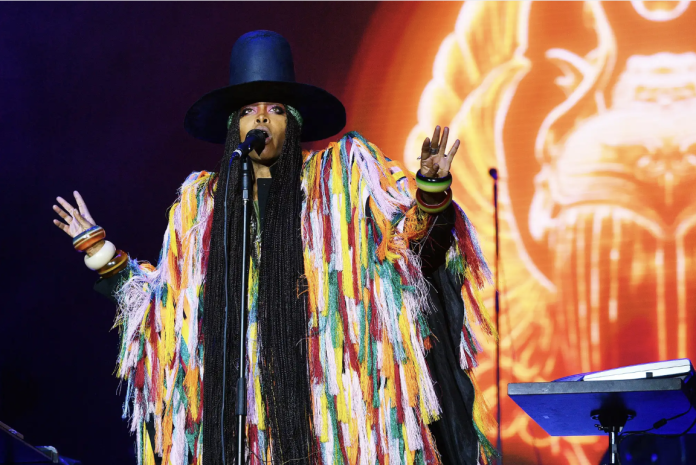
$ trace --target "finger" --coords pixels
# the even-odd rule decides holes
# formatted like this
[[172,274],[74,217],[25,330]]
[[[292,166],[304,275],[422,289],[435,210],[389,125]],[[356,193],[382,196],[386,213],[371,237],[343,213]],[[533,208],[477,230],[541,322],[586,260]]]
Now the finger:
[[58,220],[53,220],[53,222],[58,228],[62,230],[67,234],[72,237],[72,236],[69,231],[69,226],[63,223]]
[[430,147],[439,147],[440,130],[440,126],[439,125],[435,128],[431,142]]
[[70,224],[73,219],[71,216],[58,206],[57,205],[53,205],[53,210],[62,218],[66,221],[66,223]]
[[454,159],[460,145],[460,141],[457,139],[450,150],[443,158],[441,164],[445,172],[442,176],[446,176],[449,171]]
[[83,228],[88,229],[93,226],[88,222],[88,221],[83,218],[79,211],[75,210],[73,212],[73,216],[79,223]]
[[421,163],[426,160],[430,157],[430,139],[426,137],[423,143],[421,151],[421,158],[420,156]]
[[67,213],[74,216],[73,213],[76,210],[71,204],[61,197],[57,197],[56,199],[60,205],[64,208]]
[[442,138],[439,147],[438,155],[442,156],[445,154],[446,150],[447,142],[449,134],[449,128],[445,127],[443,131]]
[[73,193],[80,211],[81,215],[92,224],[96,224],[95,223],[83,199],[78,191],[74,191]]
[[458,149],[460,145],[460,141],[461,140],[457,139],[450,150],[446,156],[446,157],[450,163],[451,165],[451,163],[458,151]]

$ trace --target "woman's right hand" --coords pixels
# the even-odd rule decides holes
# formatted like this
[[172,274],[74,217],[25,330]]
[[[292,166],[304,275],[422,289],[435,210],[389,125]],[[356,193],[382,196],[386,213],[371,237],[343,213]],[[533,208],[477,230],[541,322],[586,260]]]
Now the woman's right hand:
[[[84,201],[78,191],[73,192],[78,208],[75,208],[68,202],[61,197],[57,197],[57,202],[62,206],[53,205],[53,209],[63,220],[54,219],[53,223],[72,238],[78,235],[84,231],[96,225]],[[104,242],[103,240],[86,250],[86,253],[90,256],[97,252],[103,246]]]

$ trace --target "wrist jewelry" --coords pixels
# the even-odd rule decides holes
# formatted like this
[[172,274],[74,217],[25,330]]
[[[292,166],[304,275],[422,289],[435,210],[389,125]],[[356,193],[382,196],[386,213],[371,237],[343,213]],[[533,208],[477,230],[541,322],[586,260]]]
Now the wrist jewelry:
[[107,278],[117,274],[127,266],[128,256],[125,252],[121,250],[117,250],[115,255],[108,263],[98,270],[98,272],[102,278]]
[[448,189],[444,191],[446,195],[445,199],[437,205],[431,205],[424,202],[422,198],[422,190],[418,189],[416,192],[416,200],[420,209],[425,212],[431,214],[436,214],[441,212],[445,210],[450,204],[453,198],[451,189]]
[[104,245],[95,254],[91,256],[85,255],[84,260],[86,266],[90,269],[95,271],[100,269],[106,265],[115,255],[116,251],[114,244],[109,241],[105,241]]
[[452,182],[452,177],[450,172],[446,176],[441,178],[437,177],[427,177],[421,174],[419,169],[416,175],[416,181],[418,188],[426,192],[435,193],[444,192],[450,187]]
[[97,243],[105,239],[106,235],[104,229],[99,226],[93,226],[73,238],[73,245],[76,250],[83,252]]

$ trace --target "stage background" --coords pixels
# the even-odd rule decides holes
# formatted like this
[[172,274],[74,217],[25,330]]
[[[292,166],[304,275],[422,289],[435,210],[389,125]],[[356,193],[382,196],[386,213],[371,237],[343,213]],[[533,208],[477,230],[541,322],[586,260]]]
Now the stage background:
[[[23,432],[32,444],[53,444],[63,454],[91,463],[134,464],[133,444],[121,415],[122,393],[114,373],[117,345],[113,305],[91,290],[94,277],[71,248],[67,237],[52,225],[54,197],[80,190],[96,220],[108,230],[110,239],[133,256],[154,261],[157,257],[169,207],[182,180],[193,170],[216,170],[222,147],[191,139],[181,127],[185,111],[201,94],[226,84],[229,52],[237,36],[262,27],[282,33],[293,46],[298,80],[320,86],[341,97],[349,114],[347,130],[359,130],[388,154],[415,169],[418,145],[436,124],[449,125],[463,143],[453,168],[455,196],[478,229],[486,256],[494,257],[490,166],[501,173],[502,295],[501,333],[504,381],[547,381],[564,375],[662,359],[693,356],[694,286],[687,278],[694,270],[696,146],[696,42],[693,29],[696,9],[687,2],[303,3],[246,3],[0,4],[0,191],[5,221],[1,230],[3,316],[0,325],[0,420]],[[596,438],[550,438],[507,399],[502,403],[505,463],[596,464],[606,443]],[[477,376],[494,408],[492,345],[488,344]]]

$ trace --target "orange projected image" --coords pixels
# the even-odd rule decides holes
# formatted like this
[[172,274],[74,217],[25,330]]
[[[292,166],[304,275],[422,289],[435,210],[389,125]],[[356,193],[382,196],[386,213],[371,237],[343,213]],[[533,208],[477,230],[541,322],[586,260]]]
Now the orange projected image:
[[[363,132],[393,158],[400,158],[415,172],[421,143],[436,124],[449,126],[462,145],[452,168],[454,196],[477,227],[484,252],[492,266],[494,243],[491,167],[497,167],[500,176],[501,298],[502,432],[506,463],[597,464],[607,447],[606,437],[550,437],[506,396],[506,383],[548,381],[568,375],[672,358],[696,358],[695,317],[696,283],[688,277],[696,271],[696,39],[693,30],[696,8],[687,2],[631,2],[485,2],[382,5],[375,14],[355,62],[345,100],[353,120],[348,125]],[[486,346],[477,375],[492,409],[496,403],[494,345]],[[488,310],[493,311],[493,288],[488,289]]]

